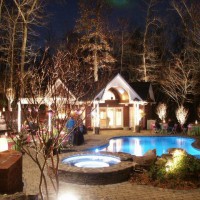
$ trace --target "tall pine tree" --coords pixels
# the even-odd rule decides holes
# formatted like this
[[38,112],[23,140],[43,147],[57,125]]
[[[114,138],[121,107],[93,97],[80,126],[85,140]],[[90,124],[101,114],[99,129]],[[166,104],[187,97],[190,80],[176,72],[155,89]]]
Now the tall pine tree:
[[108,6],[104,0],[80,0],[79,3],[80,17],[78,21],[77,19],[76,26],[76,30],[80,35],[80,51],[83,62],[88,68],[94,72],[94,77],[95,83],[99,78],[99,69],[106,70],[110,71],[115,60],[112,55],[112,50],[109,43],[109,39],[108,32],[106,29],[105,17],[107,14]]

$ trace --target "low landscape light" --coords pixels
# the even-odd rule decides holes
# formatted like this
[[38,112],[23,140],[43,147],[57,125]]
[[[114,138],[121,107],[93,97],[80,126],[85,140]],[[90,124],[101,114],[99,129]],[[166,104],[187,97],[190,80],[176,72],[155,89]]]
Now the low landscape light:
[[72,200],[79,200],[78,196],[74,195],[76,194],[70,193],[64,193],[66,194],[61,194],[58,198],[58,200],[69,200],[67,199]]
[[180,167],[179,165],[182,161],[184,154],[185,153],[181,150],[176,150],[172,153],[173,157],[172,155],[172,160],[168,160],[168,162],[166,164],[166,171],[169,172],[173,172],[173,171],[178,169]]
[[95,149],[95,152],[98,153],[100,151],[97,149]]

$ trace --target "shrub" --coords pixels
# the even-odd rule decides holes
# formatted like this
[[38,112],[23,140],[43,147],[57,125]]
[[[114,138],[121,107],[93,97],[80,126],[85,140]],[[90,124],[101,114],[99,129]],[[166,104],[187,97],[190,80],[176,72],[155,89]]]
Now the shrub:
[[183,180],[187,180],[194,179],[198,180],[200,177],[200,160],[192,156],[191,156],[184,152],[179,153],[181,154],[173,154],[172,157],[163,158],[159,158],[156,163],[151,166],[149,172],[149,177],[153,180],[157,180],[161,181],[170,179]]

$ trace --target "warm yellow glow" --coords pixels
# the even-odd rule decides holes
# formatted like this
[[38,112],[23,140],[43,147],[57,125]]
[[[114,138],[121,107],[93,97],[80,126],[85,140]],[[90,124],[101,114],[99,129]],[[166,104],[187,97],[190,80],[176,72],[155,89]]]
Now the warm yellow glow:
[[65,117],[65,113],[58,113],[59,120],[60,119],[64,119]]
[[108,108],[107,113],[108,122],[108,126],[114,126],[114,109],[110,108]]
[[198,124],[198,121],[196,119],[195,124]]
[[166,170],[167,172],[172,171],[173,167],[173,161],[169,160],[168,161],[166,164]]
[[182,106],[178,107],[178,109],[176,111],[176,116],[181,125],[183,125],[185,122],[187,118],[188,114],[188,109],[186,109]]
[[178,150],[178,149],[173,152],[173,157],[179,157],[184,155],[182,154],[184,154],[182,150]]
[[52,127],[51,120],[51,112],[49,112],[48,115],[48,129],[50,133],[51,131],[51,125]]
[[164,123],[165,123],[165,119],[167,112],[167,108],[166,104],[162,103],[159,103],[157,107],[156,112],[159,117],[163,122]]
[[139,125],[140,121],[144,115],[144,114],[143,110],[139,109],[139,104],[137,108],[136,106],[135,116],[136,120],[135,118],[136,124],[137,125]]
[[93,118],[92,119],[93,128],[94,127],[99,127],[100,125],[100,112],[99,105],[98,101],[95,101],[94,104],[93,110],[94,109],[91,114]]
[[74,115],[75,113],[72,109],[70,113],[72,115]]
[[106,119],[106,114],[105,110],[100,110],[100,119]]
[[52,116],[51,105],[49,101],[48,110],[49,110],[48,113],[48,131],[51,132],[52,128],[52,122],[51,118]]
[[122,110],[120,109],[116,109],[116,125],[118,126],[122,126]]
[[168,162],[166,164],[166,170],[167,172],[171,172],[175,170],[176,168],[177,170],[178,165],[181,161],[183,157],[184,153],[183,151],[179,150],[175,150],[172,155],[173,155],[173,156],[172,160],[168,160]]
[[104,100],[115,100],[115,95],[110,91],[106,91],[108,92],[105,92],[104,96]]
[[6,138],[4,137],[5,138],[0,138],[0,152],[2,152],[8,150],[8,142]]
[[74,195],[76,194],[70,193],[65,193],[67,194],[63,194],[58,197],[58,200],[69,200],[67,199],[72,200],[79,200],[78,196]]

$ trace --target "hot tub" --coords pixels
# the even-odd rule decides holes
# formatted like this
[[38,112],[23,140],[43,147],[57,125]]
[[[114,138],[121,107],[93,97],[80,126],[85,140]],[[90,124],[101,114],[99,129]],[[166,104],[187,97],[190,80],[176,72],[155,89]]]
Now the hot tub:
[[109,155],[93,154],[89,154],[85,155],[75,155],[71,157],[65,158],[61,161],[65,164],[68,164],[72,166],[87,168],[95,168],[108,167],[112,166],[121,162],[119,157]]
[[101,153],[89,152],[84,151],[82,152],[77,152],[65,153],[61,154],[61,160],[59,164],[58,169],[59,179],[64,182],[80,184],[89,184],[94,185],[119,183],[120,182],[127,181],[130,177],[131,172],[132,174],[133,166],[132,155],[124,153],[99,152]]

